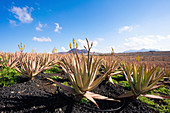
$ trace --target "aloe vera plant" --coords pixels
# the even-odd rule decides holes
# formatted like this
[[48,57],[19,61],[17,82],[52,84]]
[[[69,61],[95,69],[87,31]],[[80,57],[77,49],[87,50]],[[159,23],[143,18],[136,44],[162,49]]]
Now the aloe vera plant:
[[[58,82],[57,82],[50,78],[46,78],[49,80],[56,83],[58,85],[65,90],[66,90],[82,98],[83,97],[87,98],[88,99],[94,103],[99,109],[99,107],[95,100],[93,99],[99,99],[119,101],[120,100],[115,100],[111,98],[110,98],[91,92],[90,91],[97,87],[102,81],[105,76],[106,76],[107,72],[102,75],[101,74],[98,78],[97,76],[102,63],[102,59],[96,58],[93,57],[93,53],[91,56],[90,53],[90,49],[92,48],[93,44],[94,43],[91,43],[91,48],[87,39],[86,39],[88,47],[88,48],[85,47],[88,53],[87,58],[84,54],[80,55],[76,52],[75,56],[73,53],[68,56],[64,58],[64,62],[62,63],[60,63],[60,65],[66,74],[68,78],[71,83],[72,87],[70,86],[65,86]],[[108,71],[110,71],[109,69]]]
[[104,58],[102,71],[106,73],[105,79],[108,81],[109,81],[114,85],[115,85],[111,77],[111,76],[122,73],[122,71],[117,69],[119,68],[117,67],[121,67],[120,66],[119,62],[113,59],[113,56],[109,56]]
[[1,56],[1,62],[7,62],[5,63],[4,64],[5,67],[9,67],[12,68],[16,66],[17,62],[17,53],[1,53],[0,58]]
[[159,80],[165,76],[165,74],[164,69],[156,66],[149,66],[145,64],[131,64],[125,63],[121,65],[122,68],[125,76],[127,80],[130,85],[131,89],[131,91],[125,93],[117,97],[121,98],[128,97],[133,97],[137,98],[139,95],[148,97],[153,98],[159,98],[157,99],[164,98],[170,98],[170,97],[166,97],[153,95],[146,94],[147,92],[156,88],[158,88],[162,86],[162,83],[158,83]]
[[36,76],[36,75],[44,70],[49,69],[57,63],[52,62],[55,60],[51,58],[49,54],[31,54],[21,53],[23,54],[19,57],[21,58],[18,58],[18,65],[16,66],[15,67],[16,70],[22,74],[27,76],[27,77],[31,79],[32,77]]

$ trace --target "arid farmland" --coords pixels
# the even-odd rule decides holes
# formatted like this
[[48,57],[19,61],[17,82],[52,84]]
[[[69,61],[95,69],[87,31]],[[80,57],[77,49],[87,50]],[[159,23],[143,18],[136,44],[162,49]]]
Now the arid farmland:
[[159,66],[167,68],[165,69],[170,71],[170,51],[162,51],[160,52],[143,52],[127,53],[115,53],[114,56],[118,59],[122,61],[136,62],[136,58],[138,54],[139,56],[139,61],[142,62],[150,64],[160,65]]

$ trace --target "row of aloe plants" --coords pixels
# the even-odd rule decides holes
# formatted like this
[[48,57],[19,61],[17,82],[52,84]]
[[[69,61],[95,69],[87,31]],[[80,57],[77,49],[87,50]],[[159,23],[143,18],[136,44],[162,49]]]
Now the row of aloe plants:
[[[71,53],[70,55],[66,56],[63,58],[63,62],[59,62],[60,65],[71,83],[72,86],[65,86],[62,84],[50,78],[47,79],[51,81],[52,81],[65,90],[66,90],[77,96],[77,98],[81,98],[84,97],[88,99],[94,103],[99,109],[99,107],[95,100],[93,99],[101,99],[115,101],[119,101],[120,103],[120,100],[116,100],[112,98],[110,98],[91,92],[91,90],[95,89],[103,80],[107,80],[114,84],[112,80],[111,76],[118,74],[123,73],[129,83],[131,87],[131,91],[125,93],[117,97],[120,98],[132,97],[136,98],[141,95],[142,96],[146,96],[146,97],[163,99],[167,98],[169,99],[170,97],[166,97],[146,94],[149,91],[162,86],[164,84],[157,82],[165,76],[165,72],[164,68],[160,68],[156,66],[150,66],[146,64],[141,64],[137,63],[135,64],[123,63],[116,60],[113,60],[112,56],[108,57],[106,57],[103,59],[96,56],[94,56],[94,53],[90,53],[90,51],[93,45],[93,43],[91,43],[91,47],[88,40],[89,39],[86,39],[87,43],[87,47],[85,47],[85,48],[87,52],[87,56],[83,55],[85,54],[79,55],[76,51],[76,54]],[[102,71],[99,70],[102,69]]]
[[8,53],[0,53],[0,58],[1,56],[0,64],[2,68],[2,64],[5,67],[11,68],[11,69],[13,68],[17,70],[18,72],[27,77],[30,79],[31,79],[38,74],[43,71],[51,68],[56,65],[60,56],[53,55],[44,53],[43,54],[39,53],[40,54],[36,53],[24,53],[21,51],[22,52]]
[[99,108],[98,104],[96,103],[95,99],[101,99],[115,101],[121,102],[118,100],[90,92],[94,89],[104,80],[109,81],[114,84],[112,80],[111,76],[118,74],[123,73],[129,83],[131,87],[131,91],[125,93],[117,97],[120,98],[133,97],[137,98],[139,95],[154,98],[159,98],[161,99],[170,97],[157,96],[149,95],[145,94],[149,91],[162,86],[158,81],[165,76],[165,70],[156,66],[150,66],[146,64],[141,64],[137,63],[135,64],[123,63],[117,60],[114,60],[112,55],[109,57],[105,57],[104,59],[93,55],[95,54],[90,52],[93,45],[92,42],[90,46],[88,39],[86,39],[87,43],[87,47],[85,47],[86,51],[87,51],[87,55],[81,55],[76,52],[76,54],[72,53],[68,55],[64,55],[62,58],[58,55],[42,54],[32,53],[28,54],[23,52],[23,48],[20,53],[1,53],[1,63],[4,61],[8,61],[7,66],[14,68],[23,75],[25,75],[31,79],[39,73],[44,70],[52,68],[54,65],[59,64],[62,68],[70,82],[72,86],[66,86],[50,78],[46,78],[55,83],[63,89],[68,91],[77,96],[80,100],[84,97],[91,101]]

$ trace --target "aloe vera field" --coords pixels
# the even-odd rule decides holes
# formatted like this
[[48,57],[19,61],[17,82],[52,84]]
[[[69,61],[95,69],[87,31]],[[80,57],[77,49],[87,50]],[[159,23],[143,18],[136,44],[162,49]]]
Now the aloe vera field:
[[[170,71],[168,67],[168,61],[164,64],[157,61],[150,60],[157,53],[143,53],[123,54],[115,54],[113,48],[110,54],[95,55],[95,52],[90,52],[93,46],[93,42],[90,43],[86,37],[87,46],[85,46],[86,53],[78,53],[78,44],[73,48],[71,46],[75,44],[75,40],[73,37],[73,44],[70,42],[70,53],[64,54],[58,54],[56,48],[52,49],[52,54],[46,53],[24,53],[25,45],[21,42],[18,46],[20,52],[8,53],[1,52],[0,57],[1,70],[0,83],[0,103],[2,112],[169,112],[170,98],[170,77]],[[147,59],[146,54],[152,54],[151,58]],[[158,52],[156,56],[160,57]],[[140,54],[144,54],[145,56],[139,55]]]
[[1,0],[0,3],[0,90],[0,113],[170,113],[170,28],[170,1],[156,0],[144,0],[140,1],[128,0],[39,0]]

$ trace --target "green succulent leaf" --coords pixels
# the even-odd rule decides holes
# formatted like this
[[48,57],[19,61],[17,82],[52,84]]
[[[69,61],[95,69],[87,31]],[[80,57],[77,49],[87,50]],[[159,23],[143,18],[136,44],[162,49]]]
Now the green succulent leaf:
[[[131,92],[126,93],[118,97],[139,96],[141,94],[147,93],[149,91],[162,86],[162,84],[159,84],[158,81],[165,76],[164,69],[156,66],[149,66],[146,64],[133,64],[125,63],[121,65],[123,72],[126,78],[126,79],[130,85],[131,89]],[[131,95],[132,94],[134,95]]]

